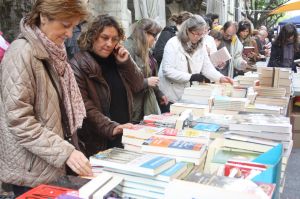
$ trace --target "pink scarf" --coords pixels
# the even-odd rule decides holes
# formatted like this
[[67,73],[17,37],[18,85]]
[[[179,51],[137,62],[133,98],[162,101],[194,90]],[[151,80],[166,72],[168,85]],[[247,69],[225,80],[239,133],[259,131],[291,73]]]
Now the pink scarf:
[[49,39],[47,37],[39,28],[35,28],[35,32],[40,39],[50,56],[52,63],[52,65],[59,77],[60,84],[62,89],[63,97],[63,101],[68,118],[71,134],[75,133],[77,129],[81,127],[83,120],[86,116],[86,112],[82,97],[74,75],[71,67],[67,61],[67,56],[64,43],[60,46],[56,44]]

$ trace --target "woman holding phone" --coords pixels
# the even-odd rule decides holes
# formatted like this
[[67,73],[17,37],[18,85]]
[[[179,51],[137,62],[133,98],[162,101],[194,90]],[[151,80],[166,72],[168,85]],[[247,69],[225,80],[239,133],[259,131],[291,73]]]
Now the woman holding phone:
[[143,88],[143,75],[131,58],[128,52],[120,43],[124,37],[124,32],[117,21],[112,16],[106,15],[100,15],[91,23],[86,31],[82,33],[79,39],[79,46],[82,51],[76,54],[70,62],[74,71],[76,79],[82,95],[87,113],[87,117],[83,123],[83,127],[78,133],[79,139],[83,142],[85,154],[88,156],[95,154],[97,152],[113,147],[121,147],[121,138],[123,128],[129,128],[133,125],[130,124],[132,117],[133,93],[138,92]]

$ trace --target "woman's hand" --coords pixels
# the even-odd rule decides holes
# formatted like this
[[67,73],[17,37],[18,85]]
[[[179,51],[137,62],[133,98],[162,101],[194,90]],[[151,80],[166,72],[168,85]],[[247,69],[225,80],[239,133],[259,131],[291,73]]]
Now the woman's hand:
[[93,175],[92,171],[91,166],[88,159],[85,157],[83,153],[75,149],[71,154],[66,162],[67,165],[76,173],[81,176],[93,176]]
[[128,60],[129,56],[129,53],[125,47],[119,44],[117,44],[114,50],[114,54],[118,62],[122,63]]
[[167,96],[162,96],[160,100],[160,104],[163,105],[167,105],[169,103],[168,100]]
[[222,76],[219,81],[221,83],[228,83],[233,84],[234,83],[233,79],[227,76]]
[[216,68],[221,69],[222,69],[226,66],[226,62],[221,62],[220,64],[219,62]]
[[159,82],[159,78],[154,76],[151,76],[153,77],[150,77],[147,79],[149,88],[150,87],[154,87],[157,86]]
[[133,128],[134,125],[130,123],[126,123],[126,124],[119,125],[114,128],[113,130],[113,134],[114,136],[119,134],[122,133],[124,128],[130,129]]

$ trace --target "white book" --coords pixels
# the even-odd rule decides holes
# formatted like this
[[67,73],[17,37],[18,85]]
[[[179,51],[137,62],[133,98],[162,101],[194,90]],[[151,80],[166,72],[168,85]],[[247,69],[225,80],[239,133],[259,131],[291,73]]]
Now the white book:
[[210,59],[212,63],[215,67],[222,63],[223,63],[231,59],[232,58],[226,47],[224,47],[215,52],[210,55]]
[[119,176],[113,176],[112,179],[111,179],[102,187],[97,191],[94,193],[92,198],[95,199],[101,199],[111,191],[123,181],[123,178]]
[[83,186],[78,190],[80,198],[87,199],[91,198],[94,193],[103,186],[110,180],[111,180],[113,176],[111,174],[107,173],[102,173],[97,176],[97,177],[93,179]]
[[95,155],[90,157],[90,162],[92,166],[101,166],[111,168],[133,172],[144,174],[148,175],[153,176],[171,167],[175,163],[175,159],[167,157],[150,154],[146,154],[142,153],[134,152],[118,148],[112,148],[107,150],[100,152]]

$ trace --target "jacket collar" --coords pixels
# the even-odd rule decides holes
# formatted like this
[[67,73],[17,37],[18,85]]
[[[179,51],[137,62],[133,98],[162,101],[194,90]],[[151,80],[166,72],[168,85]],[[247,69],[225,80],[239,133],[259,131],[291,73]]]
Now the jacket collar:
[[41,59],[49,59],[49,55],[45,48],[39,39],[36,35],[33,29],[25,24],[24,22],[24,18],[23,18],[20,23],[20,27],[21,33],[18,37],[19,38],[24,38],[28,41],[30,45],[34,47],[33,50],[33,54],[36,58]]

